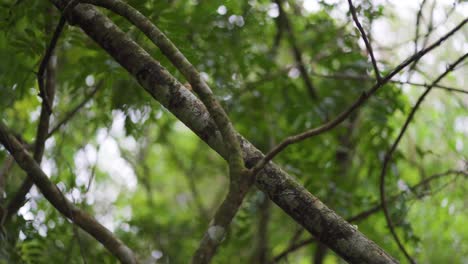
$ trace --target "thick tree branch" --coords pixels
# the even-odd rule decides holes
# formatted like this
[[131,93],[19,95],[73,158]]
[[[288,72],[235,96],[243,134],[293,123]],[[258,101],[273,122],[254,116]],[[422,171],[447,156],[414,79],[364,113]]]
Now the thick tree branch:
[[[124,17],[144,33],[162,52],[184,76],[190,84],[208,110],[220,132],[226,146],[228,155],[227,159],[229,166],[230,182],[228,194],[225,201],[221,205],[211,222],[209,227],[192,259],[192,263],[208,263],[214,254],[232,220],[240,206],[242,201],[253,182],[245,167],[239,142],[237,137],[237,133],[224,110],[216,99],[209,87],[195,68],[170,40],[166,37],[164,33],[158,28],[147,18],[138,11],[126,3],[119,0],[84,0],[88,3],[106,8]],[[214,237],[212,230],[217,230]]]
[[[468,171],[458,170],[449,170],[442,173],[435,174],[422,180],[418,183],[414,185],[409,187],[409,190],[414,193],[416,199],[419,199],[429,194],[426,192],[419,193],[419,188],[426,186],[432,182],[439,179],[449,175],[462,176],[468,178]],[[274,257],[271,263],[276,263],[291,253],[303,247],[317,241],[313,236],[312,238],[305,239],[291,245],[280,253]],[[364,220],[378,212],[382,209],[382,204],[380,203],[373,207],[346,219],[350,223],[358,222]],[[409,192],[405,190],[391,197],[387,202],[394,202],[404,195]]]
[[[36,162],[40,164],[43,156],[49,128],[50,116],[52,112],[52,107],[55,95],[56,79],[56,63],[57,59],[54,53],[54,49],[59,37],[65,23],[65,19],[61,19],[54,31],[53,36],[46,50],[44,57],[41,61],[37,76],[40,93],[42,100],[41,110],[35,138],[33,157]],[[7,206],[6,213],[3,219],[7,220],[18,211],[20,207],[24,204],[26,195],[33,185],[33,180],[28,176],[24,181]],[[51,33],[51,21],[46,21],[46,34]],[[50,16],[54,10],[48,10]]]
[[241,152],[236,135],[236,132],[223,109],[219,103],[215,98],[211,90],[199,73],[195,68],[169,39],[165,35],[161,30],[154,25],[151,21],[138,11],[123,1],[117,0],[83,0],[82,3],[87,3],[106,8],[127,19],[147,36],[162,52],[183,75],[200,98],[215,121],[223,137],[227,141],[226,143],[228,150],[233,153],[238,163],[243,164]]
[[[416,112],[426,97],[432,89],[432,85],[430,85],[425,91],[418,99],[415,105],[412,109],[405,122],[396,139],[386,154],[384,159],[382,168],[380,176],[380,195],[382,207],[388,226],[398,246],[405,256],[410,263],[416,263],[405,248],[403,244],[398,237],[397,233],[396,233],[392,219],[390,217],[387,205],[385,190],[385,180],[387,168],[392,158],[392,156],[408,127],[410,123],[413,119]],[[447,75],[452,72],[455,67],[468,57],[468,52],[448,67],[447,67],[446,71],[439,76],[433,83],[434,84],[438,83]]]
[[392,70],[390,73],[383,77],[381,81],[376,83],[372,88],[367,91],[362,93],[361,95],[354,103],[332,120],[320,126],[299,134],[288,137],[270,151],[267,154],[254,168],[253,171],[254,175],[260,171],[264,166],[289,145],[300,142],[311,137],[324,133],[334,128],[347,118],[351,113],[362,105],[374,94],[387,83],[399,72],[414,61],[419,59],[429,52],[443,43],[447,39],[464,26],[468,21],[468,19],[464,19],[463,21],[445,35],[428,47],[415,54],[408,58]]
[[46,174],[41,169],[37,162],[31,156],[17,139],[10,133],[8,129],[2,121],[0,121],[0,141],[15,159],[17,163],[24,171],[28,173],[28,177],[32,178],[34,182],[46,198],[58,211],[96,239],[112,253],[116,257],[123,263],[133,264],[137,262],[133,252],[107,229],[98,222],[92,217],[78,208],[63,195],[56,185],[51,182]]
[[[78,26],[105,50],[133,76],[137,79],[141,86],[216,151],[226,159],[228,158],[225,146],[216,125],[202,103],[164,68],[106,17],[91,6],[82,4],[76,7],[73,12],[73,18]],[[317,237],[344,259],[352,263],[397,263],[393,258],[336,214],[273,163],[269,163],[256,178],[256,186],[263,191],[282,209],[311,233]],[[239,137],[246,165],[250,167],[257,163],[264,155],[244,138]],[[55,0],[53,1],[59,8],[63,8],[63,2]]]
[[379,71],[375,57],[373,52],[372,47],[362,26],[358,19],[356,11],[354,6],[353,5],[351,0],[348,0],[349,8],[352,15],[352,17],[357,27],[360,32],[370,57],[371,57],[371,61],[373,66],[377,82],[379,83],[381,80],[380,72]]

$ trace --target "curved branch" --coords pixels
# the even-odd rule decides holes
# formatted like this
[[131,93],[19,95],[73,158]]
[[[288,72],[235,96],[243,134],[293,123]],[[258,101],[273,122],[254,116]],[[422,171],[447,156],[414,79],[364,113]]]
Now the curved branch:
[[33,158],[11,133],[4,123],[0,120],[0,141],[15,159],[18,164],[28,175],[34,182],[45,197],[59,212],[96,239],[105,247],[117,258],[123,263],[133,264],[137,262],[133,252],[110,231],[103,226],[95,219],[77,207],[64,196],[54,183],[50,181],[47,175],[43,172],[38,164]]
[[348,0],[349,8],[352,15],[352,17],[357,27],[361,34],[363,40],[368,51],[374,70],[377,82],[379,83],[381,80],[380,72],[379,71],[375,57],[373,52],[372,47],[362,26],[359,21],[355,8],[353,5],[351,0]]
[[[123,1],[117,0],[84,0],[83,2],[106,8],[127,19],[147,36],[162,52],[183,75],[200,98],[203,103],[212,117],[221,134],[227,149],[230,181],[228,194],[213,218],[210,225],[192,259],[192,263],[208,263],[214,254],[232,220],[239,208],[253,181],[245,167],[239,142],[237,137],[237,133],[224,110],[213,94],[210,88],[196,69],[161,30],[146,17],[137,10]],[[216,228],[216,237],[213,237],[212,232]]]
[[256,175],[264,166],[289,145],[300,142],[311,137],[324,133],[334,128],[347,118],[351,113],[363,104],[382,87],[387,83],[399,72],[414,61],[419,59],[432,50],[437,47],[459,30],[468,22],[468,18],[465,19],[459,24],[445,35],[428,47],[409,57],[396,67],[388,74],[382,78],[381,82],[377,82],[372,88],[367,91],[363,92],[359,98],[354,103],[332,120],[320,126],[299,134],[288,137],[266,154],[264,158],[258,162],[253,169],[253,175]]
[[468,57],[468,53],[467,53],[461,57],[447,68],[445,72],[440,75],[425,91],[418,99],[415,105],[412,109],[405,122],[401,130],[396,139],[389,150],[386,154],[384,159],[382,168],[380,176],[380,195],[382,207],[388,227],[398,246],[405,256],[410,263],[416,263],[409,254],[400,240],[395,230],[394,225],[388,211],[385,190],[385,180],[387,168],[394,152],[407,129],[415,114],[421,104],[432,89],[432,86],[438,83],[456,67],[461,62]]

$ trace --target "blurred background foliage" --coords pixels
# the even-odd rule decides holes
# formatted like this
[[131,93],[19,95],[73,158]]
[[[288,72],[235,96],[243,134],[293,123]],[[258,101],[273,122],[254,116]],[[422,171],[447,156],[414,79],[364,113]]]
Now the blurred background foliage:
[[[225,162],[140,88],[135,80],[76,27],[67,25],[57,47],[57,85],[52,127],[99,86],[97,92],[80,111],[47,141],[43,167],[50,177],[68,197],[112,230],[136,252],[143,263],[185,263],[194,251],[214,211],[227,191],[227,170]],[[372,85],[372,70],[358,32],[353,25],[345,1],[282,1],[291,27],[291,33],[280,26],[278,6],[269,0],[224,1],[166,0],[127,1],[160,27],[206,78],[240,133],[263,151],[267,151],[287,136],[319,125],[337,115]],[[433,175],[452,169],[466,169],[468,124],[467,95],[435,89],[422,106],[392,161],[387,180],[388,196],[404,193],[389,205],[398,232],[412,255],[422,263],[468,263],[468,233],[467,184],[461,175],[451,175],[432,181],[415,190],[407,188]],[[378,202],[378,180],[383,156],[394,140],[406,116],[423,88],[395,83],[387,85],[363,107],[334,130],[290,147],[274,160],[345,219],[375,206]],[[0,0],[0,100],[1,118],[27,142],[33,142],[40,110],[40,100],[35,77],[41,57],[51,36],[45,32],[47,23],[57,24],[59,14],[48,1]],[[0,228],[0,263],[116,263],[102,246],[58,214],[34,187],[20,212]],[[253,189],[235,219],[231,230],[213,263],[261,263],[261,254],[271,260],[292,245],[310,236],[257,190]],[[402,14],[401,1],[367,1],[355,1],[361,20],[372,39],[381,69],[389,71],[414,50],[415,21],[421,2],[417,1]],[[467,50],[468,29],[465,28],[443,46],[420,61],[416,67],[399,75],[398,79],[430,83],[447,65]],[[459,1],[427,1],[422,10],[421,34],[432,29],[428,41],[434,41],[466,15],[467,4]],[[355,223],[360,230],[398,259],[403,257],[389,233],[382,213],[378,212]],[[281,258],[280,263],[344,263],[335,255],[312,243]],[[144,35],[121,18],[103,11],[178,78],[186,82]],[[3,179],[1,204],[4,208],[26,176],[16,165]],[[294,44],[300,50],[303,62],[316,91],[317,98],[310,97],[293,54]],[[468,74],[466,67],[462,67],[442,82],[447,85],[464,89]],[[8,153],[1,148],[0,161],[6,162]],[[368,79],[340,78],[344,76],[360,76]]]

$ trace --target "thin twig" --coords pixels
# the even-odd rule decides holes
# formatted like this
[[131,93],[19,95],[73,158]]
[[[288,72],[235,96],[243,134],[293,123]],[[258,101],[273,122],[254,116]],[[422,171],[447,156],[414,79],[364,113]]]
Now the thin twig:
[[[430,16],[430,18],[427,32],[423,35],[424,39],[422,44],[421,48],[427,47],[426,46],[429,40],[430,35],[434,32],[435,28],[433,24],[433,18],[436,1],[434,1],[432,5]],[[419,25],[422,14],[425,1],[423,1],[418,12],[418,15],[416,23],[416,29],[415,44],[415,48],[414,53],[416,53],[418,48],[418,41]],[[410,81],[415,69],[417,69],[417,65],[419,61],[419,59],[413,62],[410,66],[409,71],[408,69],[409,74],[408,75],[407,80]]]
[[[339,74],[333,74],[329,75],[325,74],[320,74],[316,73],[312,75],[314,75],[317,77],[331,79],[351,80],[360,81],[370,81],[374,82],[377,81],[373,78],[366,76],[362,75],[362,76],[357,75]],[[468,90],[465,90],[448,86],[444,85],[437,84],[432,86],[434,88],[448,91],[449,92],[454,92],[464,94],[468,94]],[[408,81],[394,80],[390,80],[389,83],[402,84],[407,84],[412,86],[423,87],[427,88],[430,85],[426,83],[420,83]]]
[[420,5],[419,9],[417,13],[416,23],[415,28],[416,28],[415,32],[414,45],[414,53],[417,53],[418,49],[419,36],[420,24],[424,7],[427,0],[423,0]]
[[[398,236],[395,230],[394,225],[388,211],[385,190],[385,180],[387,168],[394,152],[413,118],[416,112],[423,101],[432,89],[432,85],[430,85],[425,91],[418,99],[415,105],[412,109],[405,122],[399,134],[389,150],[386,154],[384,159],[380,177],[380,195],[382,207],[388,226],[398,246],[405,256],[410,263],[416,263],[405,248]],[[467,56],[468,58],[468,53],[467,53],[461,57],[447,68],[445,72],[440,75],[432,84],[436,84],[439,82],[455,68],[455,66],[462,62]]]
[[102,86],[103,82],[103,80],[102,80],[96,84],[94,88],[89,94],[85,96],[84,100],[82,101],[71,110],[66,113],[65,114],[63,118],[50,130],[47,136],[48,138],[52,136],[54,134],[64,125],[71,119],[73,118],[75,114],[81,110],[94,96]]
[[294,58],[297,64],[300,73],[304,83],[312,99],[316,100],[318,97],[316,89],[313,84],[310,78],[306,69],[303,61],[302,54],[297,43],[291,24],[287,15],[282,5],[282,0],[274,0],[278,8],[279,12],[278,22],[279,22],[278,26],[285,28],[288,35],[288,39],[290,43],[293,52]]
[[373,52],[372,47],[362,26],[358,19],[356,11],[354,6],[353,5],[351,0],[348,0],[349,8],[352,15],[354,21],[357,27],[360,32],[370,57],[371,57],[371,61],[373,66],[377,82],[381,82],[381,78],[380,74],[375,57]]
[[372,88],[367,91],[362,93],[361,95],[354,103],[332,120],[320,126],[299,134],[288,137],[269,152],[256,164],[252,170],[253,175],[256,175],[264,166],[289,145],[302,141],[316,135],[321,134],[334,128],[347,118],[351,113],[363,104],[375,93],[383,86],[387,83],[399,72],[414,61],[422,57],[430,51],[442,44],[447,39],[464,26],[468,22],[468,18],[465,19],[459,24],[445,35],[428,47],[411,56],[405,60],[384,77],[383,77],[381,82],[377,82]]

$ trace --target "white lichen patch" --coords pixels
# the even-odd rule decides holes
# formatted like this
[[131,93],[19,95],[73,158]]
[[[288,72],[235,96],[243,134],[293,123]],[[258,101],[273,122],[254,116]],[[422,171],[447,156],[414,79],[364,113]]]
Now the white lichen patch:
[[104,23],[104,27],[108,29],[112,27],[113,24],[111,22],[107,21]]
[[208,232],[209,238],[217,243],[219,243],[223,240],[225,233],[225,228],[221,227],[223,226],[214,225],[209,227]]

